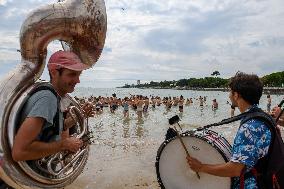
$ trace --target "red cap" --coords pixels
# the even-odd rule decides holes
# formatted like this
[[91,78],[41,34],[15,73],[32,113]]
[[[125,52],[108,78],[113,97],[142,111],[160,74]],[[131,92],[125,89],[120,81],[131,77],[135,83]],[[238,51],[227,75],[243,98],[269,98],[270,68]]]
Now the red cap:
[[51,56],[48,62],[48,64],[47,66],[49,70],[63,68],[65,68],[76,71],[81,71],[89,68],[92,66],[87,65],[82,63],[80,59],[74,52],[68,51],[58,51],[51,55]]

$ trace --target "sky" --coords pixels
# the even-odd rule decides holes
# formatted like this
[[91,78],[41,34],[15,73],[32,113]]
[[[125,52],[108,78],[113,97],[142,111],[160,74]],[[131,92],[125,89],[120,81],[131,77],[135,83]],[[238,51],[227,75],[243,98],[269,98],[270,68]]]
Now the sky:
[[[81,76],[81,83],[77,86],[100,88],[109,88],[121,86],[125,84],[136,84],[137,79],[144,83],[152,81],[177,80],[187,78],[201,78],[210,76],[212,72],[216,70],[220,72],[220,77],[225,78],[231,77],[238,71],[255,74],[262,76],[275,72],[284,71],[284,0],[278,0],[144,0],[105,0],[107,15],[107,31],[105,45],[99,60],[92,68],[83,72]],[[0,80],[6,74],[14,69],[16,65],[21,63],[21,55],[16,49],[20,49],[19,36],[21,26],[28,13],[46,4],[56,3],[58,0],[0,0]],[[60,43],[52,42],[48,47],[49,54],[60,49]],[[47,80],[49,79],[46,69],[40,78]]]

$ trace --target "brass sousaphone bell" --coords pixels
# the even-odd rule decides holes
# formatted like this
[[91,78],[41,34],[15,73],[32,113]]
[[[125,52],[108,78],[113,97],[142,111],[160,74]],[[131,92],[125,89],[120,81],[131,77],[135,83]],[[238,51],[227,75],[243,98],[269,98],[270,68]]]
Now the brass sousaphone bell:
[[[18,122],[19,112],[31,93],[41,86],[46,84],[38,80],[44,70],[48,44],[54,40],[60,40],[65,42],[81,59],[83,63],[91,66],[96,63],[102,51],[106,37],[107,23],[105,5],[103,0],[68,0],[45,6],[32,12],[23,23],[20,34],[20,38],[21,54],[22,58],[21,63],[0,82],[0,168],[0,178],[13,187],[18,188],[62,188],[75,180],[83,170],[88,158],[89,146],[85,145],[81,150],[74,154],[69,154],[65,152],[61,152],[35,161],[38,166],[36,170],[32,168],[25,162],[14,162],[11,156],[11,152]],[[79,138],[86,134],[88,130],[87,122],[83,117],[79,104],[69,96],[69,98],[72,103],[71,113],[78,121],[75,136]]]

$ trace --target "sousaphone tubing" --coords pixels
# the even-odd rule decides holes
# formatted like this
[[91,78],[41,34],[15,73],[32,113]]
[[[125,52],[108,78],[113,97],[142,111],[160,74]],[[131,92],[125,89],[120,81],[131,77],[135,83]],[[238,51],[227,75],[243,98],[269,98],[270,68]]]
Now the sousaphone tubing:
[[[22,26],[20,34],[20,50],[22,59],[20,64],[0,82],[0,178],[10,185],[15,188],[62,188],[75,180],[83,170],[88,158],[89,148],[87,144],[77,152],[73,154],[62,152],[35,161],[36,169],[28,165],[26,161],[18,162],[13,162],[11,155],[11,150],[18,125],[18,120],[21,108],[28,98],[31,93],[41,86],[47,84],[38,80],[44,69],[46,63],[47,47],[49,43],[55,40],[64,41],[70,48],[74,52],[80,57],[83,63],[91,66],[95,64],[100,56],[104,45],[107,27],[107,21],[104,0],[67,0],[65,1],[45,6],[36,10],[29,14]],[[77,120],[75,136],[79,138],[84,136],[88,130],[87,121],[83,118],[81,109],[78,103],[69,96],[68,98],[72,104],[71,113]]]

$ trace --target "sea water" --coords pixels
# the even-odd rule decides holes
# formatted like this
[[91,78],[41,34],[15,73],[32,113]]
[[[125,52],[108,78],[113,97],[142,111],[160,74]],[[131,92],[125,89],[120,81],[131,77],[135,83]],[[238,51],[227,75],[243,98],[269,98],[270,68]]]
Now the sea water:
[[[130,108],[129,113],[129,118],[123,118],[123,108],[119,107],[114,113],[110,113],[109,108],[104,108],[103,113],[95,116],[89,119],[89,126],[94,135],[93,142],[90,149],[89,160],[82,174],[78,177],[76,181],[66,188],[73,189],[78,188],[85,189],[89,188],[110,189],[116,189],[124,188],[128,189],[139,188],[159,188],[156,177],[155,164],[158,149],[165,139],[166,132],[169,127],[168,120],[171,116],[178,115],[181,119],[180,124],[182,128],[183,132],[189,130],[212,123],[220,121],[225,118],[230,118],[230,113],[229,94],[228,92],[212,91],[198,91],[184,90],[162,89],[128,89],[116,88],[108,89],[86,88],[77,88],[72,95],[79,97],[100,96],[109,97],[115,93],[118,98],[123,98],[132,95],[155,96],[166,97],[178,97],[181,95],[185,98],[193,98],[194,103],[189,106],[184,106],[184,112],[180,113],[177,106],[173,106],[170,110],[166,110],[165,105],[157,106],[153,109],[150,105],[147,113],[143,114],[143,118],[138,120],[136,112]],[[239,123],[233,123],[231,124],[217,127],[213,129],[221,134],[231,143],[232,142]],[[284,96],[272,95],[272,107],[278,104]],[[263,95],[260,101],[260,107],[265,110],[267,102],[266,95]],[[218,110],[211,110],[212,99],[216,99],[219,105]],[[204,106],[200,108],[198,100],[199,96],[206,97],[206,102]],[[236,108],[235,115],[240,114]]]

